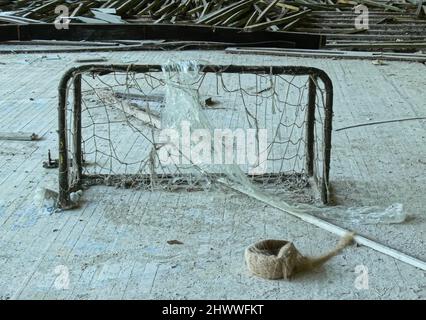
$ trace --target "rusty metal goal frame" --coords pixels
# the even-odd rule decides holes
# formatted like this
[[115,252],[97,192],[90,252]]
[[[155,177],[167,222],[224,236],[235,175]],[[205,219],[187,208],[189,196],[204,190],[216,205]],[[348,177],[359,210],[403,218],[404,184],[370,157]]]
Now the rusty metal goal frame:
[[[100,65],[91,64],[70,68],[63,76],[60,81],[58,95],[59,99],[58,103],[59,167],[59,192],[58,207],[67,208],[71,207],[70,194],[81,187],[82,181],[89,178],[82,173],[82,132],[81,123],[82,101],[82,74],[106,74],[116,72],[132,72],[136,73],[161,72],[162,65]],[[323,70],[317,68],[301,66],[266,66],[220,65],[199,65],[199,71],[206,73],[229,73],[275,75],[308,76],[308,99],[306,111],[306,155],[305,164],[306,172],[309,177],[314,177],[315,110],[316,106],[316,96],[319,80],[323,83],[325,92],[324,103],[323,144],[322,153],[323,165],[320,181],[315,181],[323,203],[329,203],[330,189],[329,175],[330,169],[332,128],[333,106],[333,87],[331,79]],[[72,81],[73,88],[72,123],[75,136],[73,140],[73,152],[72,157],[77,168],[73,168],[77,175],[77,179],[71,184],[69,180],[70,158],[67,142],[67,107],[68,101],[67,94]]]

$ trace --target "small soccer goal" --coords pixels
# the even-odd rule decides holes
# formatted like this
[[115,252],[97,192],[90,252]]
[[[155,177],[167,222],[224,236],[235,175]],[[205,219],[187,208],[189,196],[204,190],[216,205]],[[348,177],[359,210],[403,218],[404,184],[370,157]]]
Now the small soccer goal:
[[62,208],[71,208],[70,193],[96,185],[107,185],[120,188],[139,189],[143,191],[162,190],[166,192],[184,192],[231,187],[257,188],[276,194],[301,194],[301,190],[306,190],[324,203],[328,203],[333,100],[332,83],[325,72],[315,68],[295,66],[239,66],[202,65],[192,62],[161,65],[85,65],[67,70],[59,85],[59,203]]

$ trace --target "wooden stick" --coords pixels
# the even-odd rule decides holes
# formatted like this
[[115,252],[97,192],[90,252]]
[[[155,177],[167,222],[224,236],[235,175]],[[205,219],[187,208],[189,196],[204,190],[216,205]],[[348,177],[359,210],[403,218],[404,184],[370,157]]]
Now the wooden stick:
[[262,19],[262,18],[266,16],[269,11],[274,7],[279,0],[275,0],[273,1],[262,11],[258,17],[257,16],[256,22],[260,22]]
[[260,30],[270,26],[277,25],[281,25],[287,23],[289,23],[297,19],[311,11],[310,9],[306,10],[298,13],[287,16],[283,18],[256,24],[249,26],[244,28],[245,31],[251,31],[251,32]]
[[[139,105],[132,103],[128,101],[124,101],[124,102],[118,105],[113,104],[112,106],[120,110],[129,116],[131,116],[143,122],[147,126],[159,129],[161,128],[161,120],[160,115],[154,111],[149,109],[149,103],[147,100],[147,107],[140,107]],[[149,96],[146,97],[149,99]]]
[[419,120],[426,120],[426,117],[414,117],[412,118],[407,118],[395,119],[379,121],[364,123],[358,124],[340,128],[335,130],[336,131],[340,131],[353,128],[368,126],[372,125],[383,124],[391,123],[408,121]]
[[39,139],[38,135],[34,133],[16,132],[0,132],[0,140],[6,140],[25,141],[32,141],[37,140]]
[[90,63],[105,62],[109,60],[106,58],[88,58],[86,59],[76,59],[75,62],[80,63]]

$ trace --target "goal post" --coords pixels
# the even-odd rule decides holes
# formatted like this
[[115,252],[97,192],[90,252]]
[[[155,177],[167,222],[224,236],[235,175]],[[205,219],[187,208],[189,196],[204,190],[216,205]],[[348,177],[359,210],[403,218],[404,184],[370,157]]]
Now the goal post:
[[[192,135],[208,128],[214,130],[211,135],[212,140],[219,128],[222,132],[242,132],[245,152],[254,149],[258,158],[256,165],[259,165],[259,154],[264,153],[264,169],[261,173],[251,171],[252,163],[235,163],[237,157],[231,157],[236,165],[249,177],[250,181],[272,189],[280,190],[290,183],[302,184],[307,183],[318,190],[319,197],[324,204],[329,202],[329,180],[333,107],[333,89],[331,80],[325,72],[317,68],[298,66],[197,65],[190,79],[180,76],[181,70],[168,70],[166,65],[84,65],[69,69],[63,76],[59,85],[58,124],[59,144],[59,196],[58,203],[61,208],[71,208],[70,194],[84,187],[99,184],[141,188],[151,190],[156,187],[168,190],[177,190],[179,186],[186,185],[189,191],[201,185],[200,175],[213,180],[224,174],[229,163],[200,164],[191,159],[192,154],[178,150],[175,155],[182,163],[166,163],[161,161],[160,152],[172,157],[170,149],[164,153],[166,143],[158,139],[165,129],[173,129],[180,135],[178,145],[184,146],[184,122],[187,121],[190,148],[201,135]],[[259,140],[264,129],[265,142],[262,148]],[[236,138],[227,146],[232,148],[238,143]],[[226,136],[218,145],[225,146]],[[209,159],[213,152],[203,152]],[[169,79],[166,73],[173,71],[173,75]],[[249,142],[250,137],[254,137],[254,142]],[[195,98],[198,105],[194,106]]]

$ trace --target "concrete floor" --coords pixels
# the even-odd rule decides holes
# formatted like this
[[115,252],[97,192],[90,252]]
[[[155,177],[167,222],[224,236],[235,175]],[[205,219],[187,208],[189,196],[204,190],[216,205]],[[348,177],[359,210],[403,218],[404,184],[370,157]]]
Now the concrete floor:
[[[206,299],[426,299],[426,273],[368,248],[352,246],[318,270],[290,281],[266,281],[249,275],[243,262],[243,250],[258,239],[274,238],[291,240],[303,254],[318,254],[331,248],[338,240],[334,235],[242,195],[213,193],[168,193],[121,190],[105,187],[94,187],[85,192],[83,205],[80,209],[50,215],[36,207],[34,199],[41,188],[57,189],[57,171],[41,168],[49,148],[55,156],[57,152],[57,85],[62,74],[79,58],[107,57],[111,63],[162,63],[170,59],[197,59],[219,64],[305,65],[318,67],[326,71],[333,81],[335,90],[335,107],[334,128],[371,121],[426,116],[426,66],[419,63],[389,62],[384,65],[375,65],[368,61],[228,55],[220,52],[137,52],[127,53],[2,55],[0,67],[0,131],[26,131],[38,133],[43,139],[36,142],[0,141],[0,299],[142,299],[153,298],[176,299],[183,298]],[[426,197],[425,155],[426,151],[425,120],[378,125],[333,132],[333,146],[331,179],[336,193],[336,202],[346,205],[388,205],[395,202],[402,202],[410,217],[403,225],[357,225],[342,221],[337,224],[421,259],[426,260]],[[359,270],[368,270],[368,288],[359,288]],[[180,240],[183,245],[168,245],[167,240]]]

